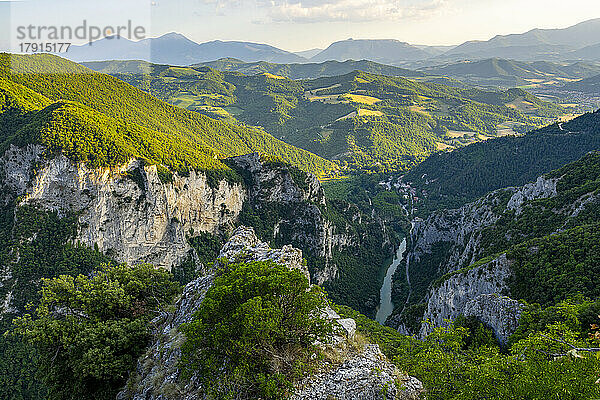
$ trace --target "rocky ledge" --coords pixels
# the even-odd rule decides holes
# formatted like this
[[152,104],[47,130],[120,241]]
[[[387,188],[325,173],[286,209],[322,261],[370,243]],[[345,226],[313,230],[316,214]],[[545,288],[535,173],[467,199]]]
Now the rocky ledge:
[[300,384],[297,392],[292,395],[291,400],[322,400],[337,399],[352,400],[375,399],[397,399],[408,400],[417,399],[423,388],[422,383],[415,378],[399,373],[398,369],[386,359],[377,345],[368,344],[363,347],[361,352],[350,358],[338,367],[331,370],[308,378]]
[[[342,400],[359,399],[371,400],[388,399],[415,399],[422,390],[422,384],[416,379],[403,374],[385,358],[377,345],[368,344],[348,353],[347,348],[356,347],[355,340],[356,325],[354,320],[342,318],[329,307],[322,311],[324,316],[335,325],[334,335],[327,345],[336,347],[332,351],[343,358],[337,365],[325,364],[321,372],[303,381],[292,396],[293,400],[332,399]],[[189,322],[193,314],[199,307],[206,293],[213,283],[214,275],[208,275],[195,279],[186,286],[183,293],[176,303],[174,311],[159,316],[153,322],[156,327],[152,344],[138,362],[136,371],[132,373],[125,387],[118,395],[118,400],[195,400],[205,398],[198,377],[194,376],[182,383],[178,366],[184,338],[178,329],[182,323]],[[252,228],[239,227],[222,249],[219,258],[219,263],[242,261],[265,261],[270,260],[293,269],[298,269],[308,276],[308,272],[303,262],[301,251],[288,245],[280,249],[272,249],[257,238]]]

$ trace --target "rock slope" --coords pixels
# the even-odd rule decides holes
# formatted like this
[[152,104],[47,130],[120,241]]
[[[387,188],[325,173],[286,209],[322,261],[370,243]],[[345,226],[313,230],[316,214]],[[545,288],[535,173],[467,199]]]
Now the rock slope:
[[433,244],[444,242],[452,244],[447,256],[447,261],[442,269],[444,273],[454,271],[467,266],[479,260],[484,249],[481,244],[481,231],[485,228],[494,225],[506,211],[515,210],[518,214],[522,206],[526,201],[551,197],[556,195],[557,191],[556,187],[557,179],[548,179],[540,176],[536,181],[522,187],[502,189],[491,193],[481,199],[454,210],[445,210],[434,213],[425,220],[416,220],[411,236],[412,246],[409,255],[410,261],[417,264],[423,255],[431,253]]
[[[180,347],[183,341],[183,336],[178,330],[179,325],[190,320],[194,312],[199,306],[213,281],[213,274],[195,279],[187,285],[173,312],[162,315],[152,322],[157,326],[152,343],[145,355],[140,358],[136,372],[132,374],[125,388],[119,394],[118,399],[149,400],[187,400],[204,398],[197,375],[185,381],[180,380],[178,365],[181,353]],[[321,399],[374,399],[395,398],[408,399],[415,398],[422,389],[422,385],[418,380],[405,376],[399,372],[395,366],[385,359],[376,345],[366,345],[363,350],[356,353],[332,370],[323,372],[302,382],[291,398],[298,400]],[[301,251],[290,246],[279,249],[272,249],[258,239],[251,228],[239,227],[222,250],[218,262],[230,262],[242,257],[246,260],[271,260],[293,269],[298,269],[307,274],[308,272],[303,264]],[[337,339],[332,337],[332,342],[337,346],[343,345],[355,335],[355,324],[353,320],[341,318],[329,308],[323,311],[337,327]],[[396,385],[397,380],[404,384],[404,389],[398,389]]]
[[[505,255],[475,268],[467,268],[481,259],[486,253],[483,237],[487,229],[494,226],[503,218],[513,218],[521,214],[522,208],[532,200],[549,198],[557,195],[557,184],[560,179],[541,176],[536,181],[520,187],[501,189],[493,192],[482,198],[458,209],[437,211],[424,220],[416,219],[411,235],[411,246],[406,258],[410,260],[409,271],[414,272],[426,267],[431,276],[446,276],[438,285],[431,285],[424,299],[410,299],[414,302],[423,302],[425,309],[424,314],[420,321],[429,320],[416,333],[424,335],[432,331],[433,327],[446,325],[448,319],[452,320],[461,314],[476,316],[492,328],[500,341],[504,342],[516,327],[521,311],[519,303],[503,296],[507,291],[506,280],[510,273],[510,264]],[[395,314],[389,320],[400,332],[411,333],[399,315]],[[440,264],[427,265],[433,254]]]

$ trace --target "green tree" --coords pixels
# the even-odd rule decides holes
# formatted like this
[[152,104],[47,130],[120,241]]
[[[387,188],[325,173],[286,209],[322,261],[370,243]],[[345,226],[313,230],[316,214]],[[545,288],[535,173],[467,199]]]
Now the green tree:
[[114,399],[117,392],[124,384],[130,370],[134,369],[136,360],[144,349],[150,336],[149,321],[170,303],[179,289],[178,285],[172,282],[169,272],[147,265],[131,267],[124,265],[111,266],[103,265],[94,273],[88,276],[80,275],[76,277],[65,275],[52,279],[43,279],[42,300],[32,315],[27,314],[15,320],[15,331],[37,350],[39,357],[39,371],[49,391],[48,397],[53,400],[74,399]]
[[279,399],[284,396],[293,381],[302,377],[310,368],[310,357],[317,352],[315,341],[324,339],[331,328],[329,324],[320,317],[319,311],[326,303],[323,294],[317,286],[311,287],[305,276],[299,271],[269,262],[252,262],[229,266],[215,281],[192,320],[181,328],[187,339],[182,348],[183,354],[182,362],[188,374],[199,372],[209,393],[217,398],[250,398]]

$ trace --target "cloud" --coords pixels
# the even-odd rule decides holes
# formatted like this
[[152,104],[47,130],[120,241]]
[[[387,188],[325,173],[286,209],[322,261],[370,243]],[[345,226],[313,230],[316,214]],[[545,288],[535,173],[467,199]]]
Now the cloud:
[[445,4],[447,0],[422,0],[418,1],[396,0],[297,0],[287,0],[281,1],[273,0],[267,14],[273,22],[295,22],[300,23],[323,22],[365,22],[377,20],[397,20],[422,17],[435,13]]
[[253,8],[262,11],[260,20],[264,23],[271,22],[290,22],[301,23],[346,21],[351,22],[365,22],[377,20],[398,20],[412,18],[424,17],[436,12],[450,0],[199,0],[204,4],[214,8],[218,14],[223,14],[227,10],[236,9],[240,10]]

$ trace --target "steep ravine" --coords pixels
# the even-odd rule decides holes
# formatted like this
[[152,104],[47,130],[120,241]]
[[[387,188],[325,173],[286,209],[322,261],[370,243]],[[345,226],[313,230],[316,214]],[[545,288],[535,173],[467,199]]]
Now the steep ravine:
[[[476,317],[493,330],[498,340],[505,342],[516,327],[523,308],[519,302],[511,299],[508,283],[512,273],[511,262],[504,253],[510,246],[534,237],[553,234],[569,221],[575,224],[580,215],[593,212],[599,201],[597,194],[586,192],[595,188],[584,186],[568,195],[561,193],[585,174],[575,172],[573,176],[566,179],[563,184],[561,174],[549,174],[521,187],[501,189],[458,209],[435,212],[426,219],[415,219],[406,257],[411,283],[407,290],[411,291],[409,317],[398,308],[387,322],[402,332],[425,335],[435,326],[443,326],[461,314]],[[532,215],[540,215],[545,212],[547,216],[534,227],[530,226]],[[494,253],[498,253],[491,258],[481,259]],[[569,173],[569,167],[565,167],[565,173]]]

